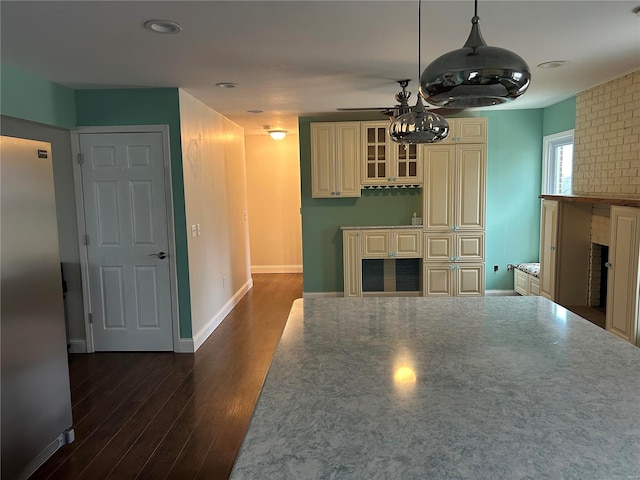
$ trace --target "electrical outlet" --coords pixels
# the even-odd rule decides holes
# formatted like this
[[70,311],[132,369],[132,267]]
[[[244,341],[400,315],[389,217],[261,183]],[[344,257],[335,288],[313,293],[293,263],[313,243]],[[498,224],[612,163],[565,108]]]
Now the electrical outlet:
[[499,268],[499,266],[498,265],[494,265],[493,269],[494,273],[497,272],[498,272]]

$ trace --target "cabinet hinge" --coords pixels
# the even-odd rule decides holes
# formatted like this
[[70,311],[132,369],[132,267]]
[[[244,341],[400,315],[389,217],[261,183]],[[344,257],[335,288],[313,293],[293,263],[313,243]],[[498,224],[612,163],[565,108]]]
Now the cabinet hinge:
[[79,153],[77,154],[78,158],[78,163],[81,165],[85,164],[84,163],[84,155],[83,153]]
[[90,243],[90,238],[89,234],[84,234],[83,236],[83,240],[85,245],[89,245]]

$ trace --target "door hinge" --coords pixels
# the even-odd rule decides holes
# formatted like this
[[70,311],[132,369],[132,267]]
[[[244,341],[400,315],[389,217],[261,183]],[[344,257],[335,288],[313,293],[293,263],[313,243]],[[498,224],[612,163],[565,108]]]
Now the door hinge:
[[89,234],[84,234],[83,236],[83,240],[85,245],[89,245],[90,243],[90,238]]
[[78,158],[78,163],[81,165],[83,165],[84,161],[84,155],[83,153],[79,153],[77,154]]
[[88,313],[88,320],[89,324],[92,324],[93,322],[92,313]]

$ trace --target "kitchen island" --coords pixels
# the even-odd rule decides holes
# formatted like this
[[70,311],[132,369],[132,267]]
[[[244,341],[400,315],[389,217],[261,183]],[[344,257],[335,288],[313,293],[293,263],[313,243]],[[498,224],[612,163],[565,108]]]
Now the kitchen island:
[[640,479],[640,349],[541,297],[405,298],[326,298],[295,301],[231,476],[235,479],[569,479]]

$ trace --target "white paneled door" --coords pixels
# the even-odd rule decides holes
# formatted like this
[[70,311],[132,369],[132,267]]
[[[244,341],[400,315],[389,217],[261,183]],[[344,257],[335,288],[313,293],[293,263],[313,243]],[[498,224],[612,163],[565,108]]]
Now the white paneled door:
[[132,133],[80,133],[79,138],[83,161],[81,166],[86,230],[88,237],[87,249],[92,326],[94,347],[95,351],[173,351],[173,335],[166,192],[165,185],[164,141],[161,132],[136,132]]

